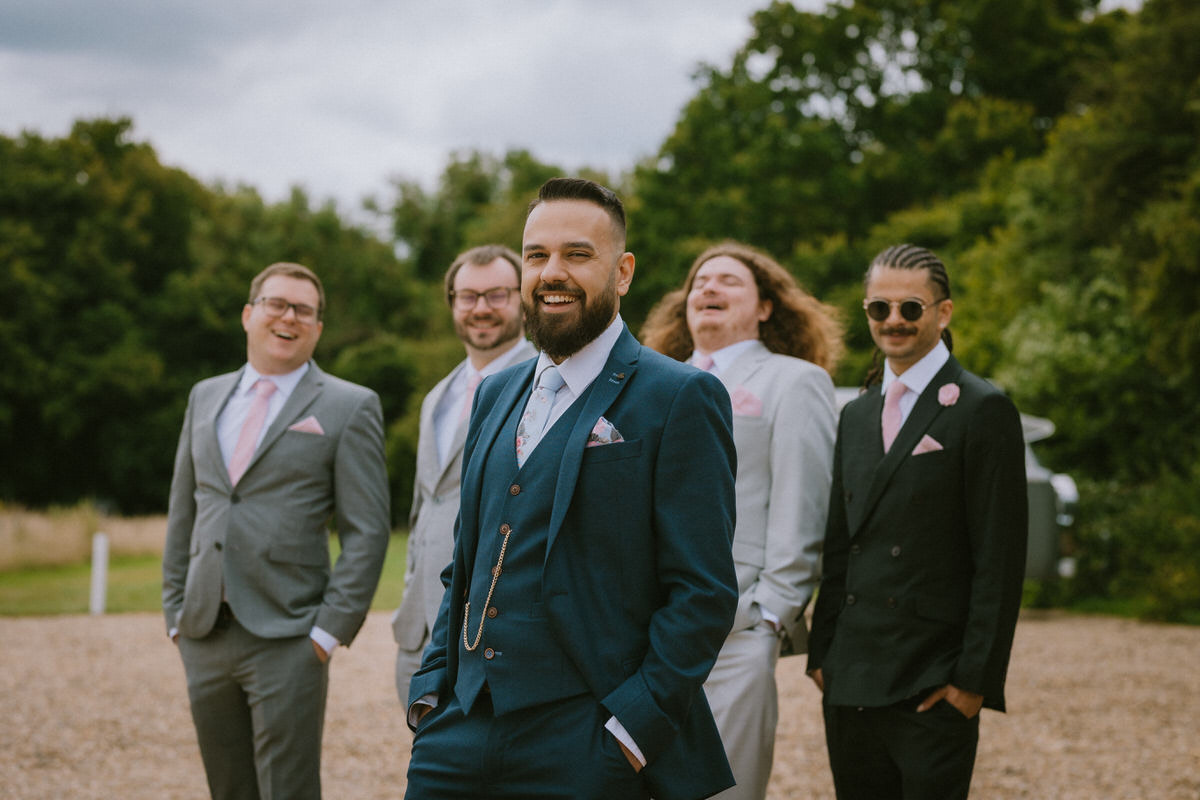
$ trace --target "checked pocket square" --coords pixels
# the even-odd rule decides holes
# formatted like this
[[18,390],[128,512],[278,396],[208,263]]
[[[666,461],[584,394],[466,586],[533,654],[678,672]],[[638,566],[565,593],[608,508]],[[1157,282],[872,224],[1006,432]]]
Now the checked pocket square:
[[943,446],[929,435],[924,435],[912,452],[913,456],[933,452],[944,450]]
[[586,446],[592,447],[622,442],[625,441],[620,433],[611,422],[601,416],[589,434]]
[[310,416],[299,422],[289,427],[288,430],[319,435],[324,435],[324,431],[315,416]]

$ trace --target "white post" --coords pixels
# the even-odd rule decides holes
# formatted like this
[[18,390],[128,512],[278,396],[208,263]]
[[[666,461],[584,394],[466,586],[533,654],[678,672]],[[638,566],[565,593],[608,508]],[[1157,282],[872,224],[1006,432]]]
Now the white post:
[[107,534],[98,532],[93,535],[91,577],[89,611],[93,615],[101,615],[105,613],[109,551],[109,544]]

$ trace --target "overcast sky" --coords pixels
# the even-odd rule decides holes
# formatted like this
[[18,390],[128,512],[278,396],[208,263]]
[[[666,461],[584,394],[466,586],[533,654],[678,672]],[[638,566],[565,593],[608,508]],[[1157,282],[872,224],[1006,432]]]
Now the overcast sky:
[[[510,148],[527,148],[538,158],[571,170],[588,164],[618,173],[658,149],[696,88],[691,75],[702,61],[725,67],[750,32],[749,15],[770,0],[288,0],[0,0],[0,132],[11,137],[29,129],[48,137],[64,136],[78,117],[130,116],[135,140],[150,142],[164,163],[182,168],[205,182],[249,183],[271,200],[283,199],[293,184],[303,185],[316,203],[333,197],[344,212],[356,210],[366,194],[389,199],[389,178],[414,179],[432,189],[452,150],[477,149],[498,155]],[[813,8],[818,0],[796,3]]]

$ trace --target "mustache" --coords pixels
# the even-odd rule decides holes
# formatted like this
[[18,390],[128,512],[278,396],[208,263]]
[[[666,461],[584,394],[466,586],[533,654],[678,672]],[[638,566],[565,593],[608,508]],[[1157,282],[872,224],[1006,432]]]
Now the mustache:
[[903,335],[915,335],[917,331],[915,327],[901,325],[899,326],[884,326],[880,328],[880,334],[884,336]]

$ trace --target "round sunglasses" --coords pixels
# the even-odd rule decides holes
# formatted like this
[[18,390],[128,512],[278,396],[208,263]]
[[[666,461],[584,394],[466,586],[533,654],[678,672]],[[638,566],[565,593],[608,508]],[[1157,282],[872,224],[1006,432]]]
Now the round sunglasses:
[[884,321],[889,317],[892,307],[898,306],[901,317],[907,321],[913,322],[921,318],[927,308],[935,306],[946,299],[942,298],[929,304],[913,299],[909,299],[901,301],[889,301],[881,299],[864,299],[863,307],[869,317],[874,320],[880,322]]

